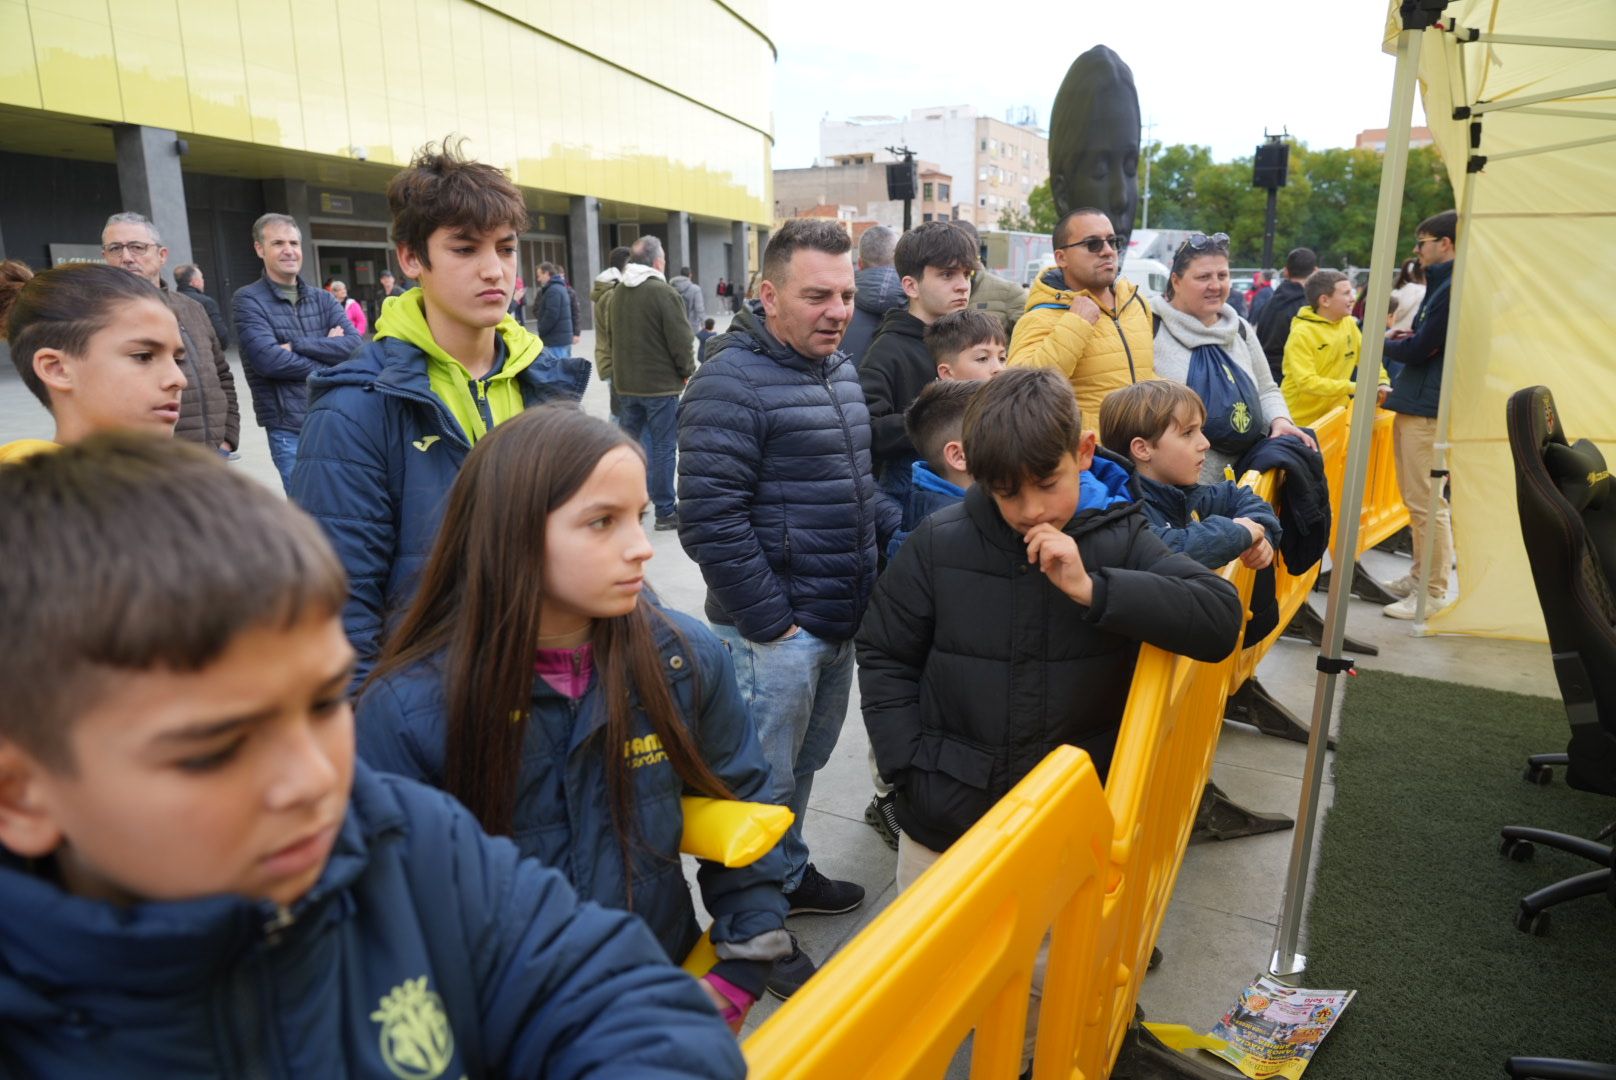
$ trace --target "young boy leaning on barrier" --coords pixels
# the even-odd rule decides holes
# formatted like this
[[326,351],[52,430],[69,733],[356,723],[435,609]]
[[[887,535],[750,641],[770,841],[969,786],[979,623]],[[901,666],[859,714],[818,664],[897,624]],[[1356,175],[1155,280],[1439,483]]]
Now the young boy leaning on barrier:
[[348,590],[342,569],[317,525],[300,511],[199,448],[136,434],[104,435],[0,469],[0,718],[0,1076],[71,1078],[112,1076],[583,1077],[742,1077],[745,1069],[734,1040],[694,981],[671,965],[637,918],[579,902],[561,876],[483,834],[470,814],[442,793],[356,765],[348,684],[354,659],[339,617]]
[[1219,568],[1237,558],[1248,568],[1261,569],[1272,564],[1281,529],[1276,513],[1265,499],[1229,480],[1207,485],[1198,481],[1209,444],[1202,430],[1206,412],[1199,395],[1185,384],[1169,380],[1152,380],[1128,386],[1109,395],[1102,404],[1099,418],[1101,443],[1110,451],[1127,456],[1135,468],[1133,487],[1154,533],[1170,548],[1209,568]]
[[[1053,370],[1011,369],[981,387],[965,412],[964,455],[975,481],[961,502],[923,520],[879,580],[856,641],[862,710],[880,773],[894,788],[900,836],[896,883],[904,889],[1056,746],[1067,743],[1088,751],[1103,778],[1110,764],[1140,642],[1209,662],[1224,658],[1238,642],[1243,614],[1234,587],[1186,556],[1172,552],[1154,535],[1138,503],[1117,500],[1086,472],[1096,450],[1068,384]],[[1041,970],[1034,977],[1034,1007],[1041,992]]]

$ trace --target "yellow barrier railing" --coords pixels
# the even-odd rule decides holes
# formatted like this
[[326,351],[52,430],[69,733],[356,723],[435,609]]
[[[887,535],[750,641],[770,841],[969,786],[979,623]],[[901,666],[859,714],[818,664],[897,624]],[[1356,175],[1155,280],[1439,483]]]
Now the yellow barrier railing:
[[1397,480],[1393,434],[1394,413],[1381,409],[1376,415],[1357,545],[1360,554],[1387,539],[1410,522]]
[[[1265,640],[1212,665],[1141,646],[1106,789],[1101,793],[1087,755],[1068,746],[1055,750],[754,1034],[743,1046],[754,1078],[940,1076],[966,1033],[974,1030],[972,1078],[1014,1077],[1019,1065],[1033,961],[1047,929],[1050,942],[1034,1062],[1034,1080],[1102,1080],[1109,1075],[1134,1017],[1139,990],[1169,903],[1212,763],[1228,694],[1247,679],[1307,596],[1320,568],[1292,576],[1280,560],[1276,574],[1281,623]],[[1391,454],[1390,413],[1378,417],[1366,514],[1389,536],[1400,505]],[[1338,408],[1316,426],[1337,521],[1345,466],[1349,416]],[[1236,560],[1221,571],[1248,605],[1254,575]],[[1277,476],[1249,474],[1242,481],[1273,502]]]
[[1033,964],[1046,930],[1052,936],[1046,975],[1043,1032],[1062,1027],[1061,1016],[1075,1016],[1075,988],[1094,980],[1112,834],[1111,817],[1094,768],[1085,752],[1060,746],[1045,759],[747,1040],[743,1048],[753,1077],[818,1078],[941,1076],[964,1036],[974,1029],[972,1077],[1014,1077],[1019,1070]]

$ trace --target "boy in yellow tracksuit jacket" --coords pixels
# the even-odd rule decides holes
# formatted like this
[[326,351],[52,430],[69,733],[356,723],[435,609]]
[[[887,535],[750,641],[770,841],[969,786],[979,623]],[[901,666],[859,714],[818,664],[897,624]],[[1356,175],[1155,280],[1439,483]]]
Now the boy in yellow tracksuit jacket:
[[[1355,298],[1350,279],[1340,271],[1320,269],[1308,278],[1304,286],[1307,303],[1293,319],[1284,352],[1282,389],[1294,423],[1300,426],[1311,426],[1338,405],[1348,405],[1356,388],[1355,374],[1362,347],[1362,332],[1350,315]],[[1383,367],[1379,373],[1377,403],[1384,400],[1391,383]]]

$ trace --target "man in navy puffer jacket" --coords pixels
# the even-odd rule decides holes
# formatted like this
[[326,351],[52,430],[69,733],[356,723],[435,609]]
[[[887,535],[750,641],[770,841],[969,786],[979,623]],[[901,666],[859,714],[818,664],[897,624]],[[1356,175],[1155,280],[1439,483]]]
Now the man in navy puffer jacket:
[[[902,523],[896,505],[877,501],[871,469],[869,416],[855,369],[837,349],[850,317],[854,283],[847,235],[834,222],[795,218],[773,236],[765,253],[758,309],[740,312],[728,333],[709,342],[708,358],[686,388],[678,416],[680,541],[700,566],[708,588],[706,616],[734,652],[739,683],[755,720],[772,775],[769,796],[798,815],[781,846],[787,861],[785,888],[792,913],[852,911],[864,898],[859,885],[828,880],[810,865],[801,829],[815,772],[830,759],[847,710],[853,672],[853,638],[874,585],[878,553]],[[813,972],[811,961],[796,952],[777,964],[769,989],[784,997]]]

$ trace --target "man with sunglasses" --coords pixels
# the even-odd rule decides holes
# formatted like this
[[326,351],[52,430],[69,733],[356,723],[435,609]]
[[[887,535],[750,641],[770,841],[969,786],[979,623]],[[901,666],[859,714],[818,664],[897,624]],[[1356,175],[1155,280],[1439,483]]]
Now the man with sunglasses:
[[1057,369],[1070,381],[1086,423],[1094,423],[1106,395],[1127,385],[1154,378],[1151,311],[1137,287],[1119,276],[1125,240],[1117,235],[1108,216],[1094,207],[1072,209],[1057,225],[1053,237],[1055,266],[1040,277],[1030,290],[1025,314],[1016,324],[1009,351],[1008,365]]

